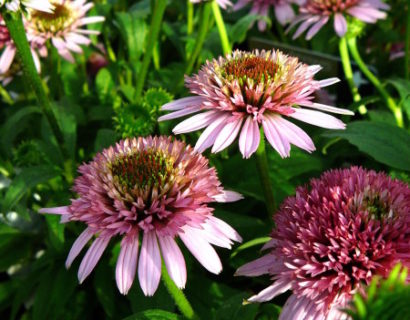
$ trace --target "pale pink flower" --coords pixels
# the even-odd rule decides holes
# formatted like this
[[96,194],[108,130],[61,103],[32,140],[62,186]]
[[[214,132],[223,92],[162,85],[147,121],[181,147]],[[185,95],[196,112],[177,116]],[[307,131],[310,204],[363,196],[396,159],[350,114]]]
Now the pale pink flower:
[[[226,9],[231,6],[232,6],[232,4],[230,0],[216,0],[216,1],[219,5],[221,7],[224,9]],[[209,2],[210,0],[190,0],[190,2],[195,4],[203,2]],[[212,1],[214,0],[211,0]]]
[[16,12],[16,11],[20,10],[33,9],[45,12],[53,13],[52,12],[54,8],[52,4],[51,4],[49,0],[0,0],[0,9],[3,5],[8,10]]
[[231,145],[239,134],[239,149],[244,157],[248,158],[257,150],[260,140],[260,126],[263,127],[264,134],[271,145],[283,157],[290,156],[290,143],[310,152],[315,150],[313,142],[304,131],[284,117],[289,117],[311,124],[331,129],[345,129],[344,123],[334,117],[320,111],[352,115],[351,111],[337,108],[313,102],[315,91],[339,81],[336,77],[319,81],[313,79],[314,75],[322,68],[317,65],[309,66],[300,62],[297,58],[288,56],[279,51],[257,51],[251,52],[236,51],[226,57],[206,63],[196,76],[186,78],[186,85],[195,96],[183,98],[164,105],[161,109],[174,112],[160,117],[159,121],[177,118],[190,114],[200,112],[177,125],[172,131],[177,134],[195,131],[206,127],[196,144],[195,149],[200,152],[212,146],[212,152],[216,153]]
[[347,25],[346,16],[351,16],[367,23],[374,23],[379,19],[385,19],[386,13],[382,10],[388,10],[390,6],[379,0],[307,0],[305,4],[299,7],[299,14],[289,26],[288,31],[301,22],[292,39],[294,39],[298,37],[307,30],[306,39],[310,40],[332,17],[333,19],[334,29],[339,37],[343,37],[347,31]]
[[347,315],[339,310],[345,308],[354,293],[363,290],[363,286],[369,283],[374,275],[387,277],[394,266],[399,262],[405,267],[410,268],[410,189],[406,184],[398,180],[394,180],[384,174],[355,167],[348,169],[332,170],[323,174],[319,179],[312,179],[309,187],[301,187],[297,189],[296,196],[287,198],[274,217],[276,227],[271,234],[272,239],[262,249],[269,252],[262,257],[239,268],[236,274],[246,276],[258,276],[269,273],[274,283],[249,299],[250,303],[267,301],[288,290],[292,290],[279,319],[284,320],[325,320],[347,319]]
[[[285,25],[285,24],[290,22],[294,19],[295,15],[291,4],[294,3],[301,4],[306,0],[238,0],[234,7],[234,10],[239,10],[249,4],[252,4],[252,8],[250,14],[258,15],[268,17],[270,8],[273,7],[275,11],[276,18],[281,25]],[[266,20],[261,19],[258,23],[258,28],[261,32],[265,30],[267,25]]]
[[[75,181],[74,191],[80,195],[69,206],[41,209],[42,213],[62,214],[62,222],[81,221],[88,226],[74,243],[65,263],[68,268],[80,252],[92,238],[96,237],[82,260],[78,273],[80,284],[91,273],[111,239],[117,236],[122,236],[121,248],[116,267],[116,279],[119,290],[122,294],[127,294],[132,285],[138,266],[138,276],[140,285],[145,295],[152,296],[158,287],[161,275],[161,255],[164,260],[168,273],[179,288],[184,288],[187,277],[187,273],[184,258],[176,242],[178,236],[191,253],[208,271],[217,274],[222,270],[221,261],[211,244],[229,249],[234,241],[241,241],[240,237],[234,229],[213,215],[213,209],[207,205],[213,202],[229,202],[241,199],[241,195],[223,189],[214,168],[209,167],[207,159],[182,142],[169,137],[148,137],[124,140],[96,155],[93,161],[78,168],[80,175]],[[141,235],[142,242],[139,250],[139,239]]]
[[87,36],[92,34],[99,35],[98,31],[88,29],[87,25],[104,21],[104,17],[98,16],[87,17],[86,14],[95,4],[81,0],[70,1],[62,0],[50,0],[54,8],[53,13],[47,13],[35,10],[30,10],[28,18],[28,32],[32,34],[38,42],[43,43],[50,40],[61,56],[68,61],[73,63],[75,61],[72,52],[82,54],[83,52],[81,45],[88,45],[92,42]]

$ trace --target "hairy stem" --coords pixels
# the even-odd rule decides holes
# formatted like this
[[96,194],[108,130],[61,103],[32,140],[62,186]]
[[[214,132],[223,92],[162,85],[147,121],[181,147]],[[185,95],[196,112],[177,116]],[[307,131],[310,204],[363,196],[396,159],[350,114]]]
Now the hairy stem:
[[164,263],[162,263],[162,279],[164,284],[175,303],[183,316],[188,319],[198,320],[199,318],[195,313],[192,307],[182,291],[178,288],[170,277]]
[[380,81],[368,68],[365,63],[362,59],[358,50],[357,46],[356,37],[352,37],[347,40],[349,49],[354,59],[358,65],[361,70],[369,80],[376,88],[384,99],[388,107],[391,111],[395,117],[397,125],[402,128],[404,124],[403,121],[403,116],[401,108],[396,104],[394,100],[383,86]]
[[[357,87],[354,82],[352,68],[347,45],[347,41],[345,37],[341,37],[339,43],[339,50],[345,76],[347,81],[350,88],[354,103],[355,102],[359,102],[361,99],[361,97]],[[359,113],[363,115],[367,113],[367,109],[365,105],[360,105],[358,108]]]
[[212,6],[213,14],[215,19],[219,34],[223,52],[226,55],[230,53],[231,53],[231,47],[227,33],[223,18],[218,4],[216,0],[212,0]]
[[135,92],[135,100],[139,101],[141,97],[149,67],[158,38],[165,9],[167,4],[167,0],[153,0],[154,6],[150,27],[147,40],[147,44],[141,67],[138,75]]

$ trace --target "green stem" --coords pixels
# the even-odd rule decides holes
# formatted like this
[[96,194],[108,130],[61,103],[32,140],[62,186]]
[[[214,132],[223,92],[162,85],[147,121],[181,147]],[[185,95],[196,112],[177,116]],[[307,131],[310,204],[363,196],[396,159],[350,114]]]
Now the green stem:
[[399,127],[403,127],[403,116],[401,108],[396,104],[394,100],[383,86],[378,78],[369,70],[364,61],[363,61],[357,48],[356,37],[352,37],[347,40],[348,46],[353,58],[356,62],[361,70],[372,83],[376,88],[384,99],[388,107],[392,112],[396,118],[396,122]]
[[193,31],[193,23],[194,11],[194,7],[193,3],[189,0],[187,0],[187,35],[191,35]]
[[139,101],[141,97],[149,67],[153,53],[159,34],[163,17],[167,3],[167,0],[153,0],[155,3],[151,21],[150,29],[148,34],[146,50],[143,59],[136,85],[135,96],[135,101]]
[[5,88],[1,85],[0,86],[0,94],[5,102],[8,104],[14,104],[14,101],[13,100]]
[[184,73],[188,75],[192,72],[195,63],[202,49],[208,30],[209,23],[211,11],[211,3],[203,3],[200,14],[200,24],[197,36],[195,45],[191,55],[189,56],[187,65]]
[[271,181],[269,177],[269,173],[267,156],[265,146],[264,136],[261,132],[261,137],[259,146],[256,152],[256,158],[257,166],[261,183],[268,212],[269,218],[275,213],[275,205],[272,186]]
[[410,5],[408,5],[407,8],[407,18],[406,29],[405,48],[405,77],[408,81],[410,78]]
[[162,266],[162,278],[163,282],[169,293],[173,299],[178,308],[184,317],[188,319],[200,319],[195,313],[192,307],[182,291],[178,288],[170,277],[163,261]]
[[230,53],[231,53],[231,47],[227,33],[223,18],[221,13],[220,8],[216,0],[212,0],[212,7],[213,13],[217,26],[223,51],[224,54],[226,55]]
[[26,35],[21,12],[8,12],[3,14],[3,17],[6,23],[8,29],[16,47],[22,63],[24,74],[34,91],[40,106],[50,126],[52,131],[56,138],[58,144],[61,149],[63,156],[67,159],[69,158],[69,154],[65,148],[63,135],[59,128],[57,120],[54,114],[49,100],[44,89],[42,81],[36,69],[29,44]]
[[[359,102],[361,99],[361,97],[357,87],[354,82],[353,73],[347,45],[347,41],[345,37],[341,37],[339,43],[339,50],[343,68],[346,79],[350,88],[354,103],[355,102]],[[360,105],[358,108],[359,113],[363,115],[367,113],[367,109],[365,105]]]

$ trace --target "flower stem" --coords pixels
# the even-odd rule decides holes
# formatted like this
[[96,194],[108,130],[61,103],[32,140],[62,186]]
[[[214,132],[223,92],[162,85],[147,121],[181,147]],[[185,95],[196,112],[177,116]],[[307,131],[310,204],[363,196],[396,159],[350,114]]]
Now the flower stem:
[[21,12],[9,12],[2,14],[5,21],[11,37],[13,40],[22,63],[24,74],[35,93],[35,94],[43,113],[47,120],[62,152],[63,157],[67,159],[69,158],[69,154],[64,146],[64,139],[56,118],[54,114],[49,100],[44,89],[42,81],[36,69],[29,44],[26,35]]
[[185,318],[197,320],[198,318],[189,302],[182,291],[178,288],[170,277],[166,268],[164,262],[162,262],[162,278],[163,282],[169,293],[174,300],[175,303],[182,314]]
[[408,5],[407,8],[407,18],[406,29],[405,48],[405,79],[409,80],[410,78],[410,5]]
[[275,205],[272,186],[269,176],[268,163],[266,151],[264,137],[263,139],[263,134],[261,134],[262,138],[260,139],[260,143],[258,148],[256,152],[256,158],[257,166],[261,183],[268,212],[269,218],[275,211]]
[[187,0],[187,35],[191,35],[193,31],[193,23],[194,11],[194,7],[193,3],[189,0]]
[[222,15],[220,9],[220,8],[216,0],[212,0],[212,6],[213,14],[215,19],[219,34],[223,52],[226,55],[230,53],[231,53],[231,47]]
[[199,55],[204,43],[208,30],[209,23],[210,19],[211,9],[211,3],[203,3],[200,14],[200,24],[197,36],[195,45],[191,55],[189,56],[187,65],[184,73],[188,75],[192,72],[195,62]]
[[[347,45],[347,41],[345,37],[341,37],[339,43],[339,50],[342,63],[345,76],[347,81],[350,88],[353,99],[354,102],[358,102],[362,99],[361,98],[359,91],[354,82],[352,68]],[[365,105],[360,105],[358,108],[359,113],[363,115],[367,113],[367,109]]]
[[399,127],[403,127],[403,116],[401,108],[396,104],[394,100],[383,86],[380,81],[368,68],[365,63],[362,59],[357,48],[356,37],[350,37],[347,41],[348,46],[353,58],[356,62],[361,70],[372,83],[376,88],[384,99],[388,107],[392,112],[396,119],[396,122]]
[[163,17],[167,3],[167,0],[154,0],[155,3],[152,16],[151,21],[150,27],[147,39],[147,44],[141,67],[138,75],[135,92],[135,101],[139,101],[141,97],[149,67],[155,47],[159,34]]

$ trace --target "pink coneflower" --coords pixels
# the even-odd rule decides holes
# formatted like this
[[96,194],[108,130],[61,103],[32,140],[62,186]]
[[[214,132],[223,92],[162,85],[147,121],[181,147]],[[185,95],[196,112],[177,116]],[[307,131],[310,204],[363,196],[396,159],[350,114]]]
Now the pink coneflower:
[[390,9],[388,5],[379,0],[307,0],[306,3],[299,8],[299,14],[288,28],[289,30],[301,22],[292,39],[294,39],[298,37],[307,30],[306,39],[310,40],[329,20],[331,18],[333,18],[335,31],[339,37],[344,36],[347,30],[346,14],[367,23],[374,23],[379,19],[383,19],[386,17],[386,13],[381,10],[386,10]]
[[[78,274],[79,281],[83,282],[94,268],[111,239],[116,236],[122,236],[121,248],[116,267],[116,280],[120,293],[127,294],[133,282],[138,264],[138,275],[140,284],[145,295],[152,296],[158,287],[161,274],[161,255],[164,260],[168,273],[178,287],[184,288],[187,276],[184,258],[175,240],[178,236],[188,249],[207,270],[216,274],[222,270],[221,262],[211,244],[227,248],[231,247],[232,241],[241,241],[240,236],[228,224],[213,216],[213,209],[207,206],[212,202],[227,202],[241,199],[240,195],[231,191],[224,191],[218,179],[215,169],[208,166],[208,160],[183,143],[170,137],[148,137],[130,140],[126,139],[96,155],[93,161],[78,168],[81,175],[75,181],[74,191],[80,195],[69,206],[43,209],[39,212],[45,213],[62,214],[62,222],[75,221],[85,222],[88,226],[75,242],[67,258],[66,264],[68,268],[75,258],[92,237],[96,238],[82,260]],[[142,240],[138,263],[139,239],[141,234]]]
[[[231,6],[232,6],[232,4],[230,0],[216,0],[216,1],[219,5],[221,7],[224,9],[226,9]],[[214,0],[190,0],[191,3],[197,4],[197,3],[213,1]]]
[[[0,50],[2,50],[0,61],[0,74],[5,75],[9,73],[9,70],[16,56],[17,51],[13,41],[2,17],[0,15]],[[39,58],[36,52],[37,49],[40,53],[40,54],[44,53],[45,47],[37,42],[33,38],[29,33],[27,36],[30,46],[34,62],[37,69],[40,73],[41,66]]]
[[28,31],[34,35],[37,41],[44,43],[49,39],[55,47],[61,56],[68,61],[75,62],[72,52],[77,53],[84,53],[80,45],[89,45],[92,41],[86,36],[92,34],[99,35],[98,31],[82,28],[90,24],[104,21],[104,17],[98,16],[86,17],[87,12],[93,7],[94,3],[88,3],[84,0],[69,1],[63,0],[51,0],[54,7],[53,13],[47,13],[35,10],[29,11],[28,23]]
[[264,256],[237,269],[237,275],[256,276],[267,274],[272,276],[273,284],[248,300],[252,302],[267,301],[288,290],[293,292],[284,306],[280,319],[331,320],[347,317],[339,310],[345,307],[353,294],[369,283],[374,275],[386,277],[397,262],[401,262],[405,268],[410,266],[410,189],[405,183],[392,179],[384,174],[355,167],[342,170],[333,170],[323,174],[320,179],[311,179],[310,187],[301,187],[297,189],[296,196],[287,198],[274,218],[276,226],[271,235],[272,239],[262,248],[270,252]]
[[46,12],[52,13],[53,9],[53,5],[51,4],[49,0],[21,0],[23,1],[17,0],[0,0],[0,7],[5,6],[7,10],[13,11],[15,12],[21,9],[25,10],[28,9],[33,9],[41,11]]
[[[250,12],[252,14],[268,17],[270,7],[274,7],[276,18],[281,25],[291,22],[295,15],[291,3],[296,3],[301,4],[306,0],[240,0],[234,5],[234,10],[238,10],[241,9],[247,5],[252,3],[252,8]],[[267,24],[265,20],[260,20],[258,23],[258,28],[261,32],[265,30]]]
[[213,145],[212,152],[218,152],[231,145],[240,132],[239,147],[242,154],[245,158],[249,158],[257,149],[260,141],[259,127],[262,126],[266,137],[275,150],[284,158],[290,155],[290,143],[310,152],[315,150],[314,144],[308,135],[301,129],[283,117],[289,117],[315,125],[331,129],[345,129],[344,123],[334,117],[318,111],[301,108],[299,106],[342,114],[354,114],[350,111],[312,102],[316,90],[340,81],[336,78],[317,81],[312,78],[322,68],[318,65],[310,66],[300,63],[297,58],[288,56],[279,51],[258,51],[250,52],[236,51],[226,57],[206,63],[198,73],[192,77],[186,77],[186,85],[195,96],[180,99],[162,106],[162,110],[175,111],[167,115],[160,117],[159,121],[177,118],[197,112],[204,111],[183,121],[173,129],[174,134],[179,134],[193,131],[206,127],[195,147],[197,151],[201,152]]

